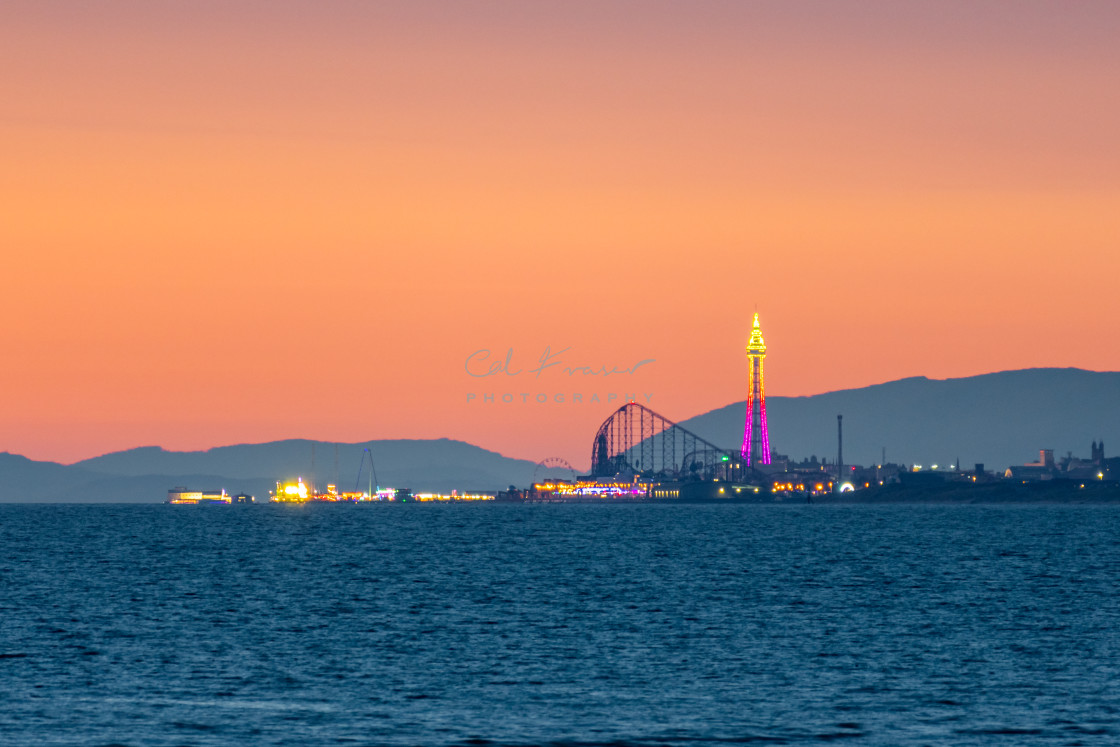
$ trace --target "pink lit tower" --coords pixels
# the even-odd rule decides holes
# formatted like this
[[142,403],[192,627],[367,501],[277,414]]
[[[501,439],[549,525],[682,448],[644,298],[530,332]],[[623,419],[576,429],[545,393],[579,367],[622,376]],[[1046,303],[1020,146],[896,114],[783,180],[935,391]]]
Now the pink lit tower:
[[766,413],[763,363],[766,355],[766,348],[760,328],[758,314],[755,312],[751,337],[746,349],[749,364],[748,375],[748,395],[746,407],[746,416],[741,453],[741,457],[747,465],[771,464]]

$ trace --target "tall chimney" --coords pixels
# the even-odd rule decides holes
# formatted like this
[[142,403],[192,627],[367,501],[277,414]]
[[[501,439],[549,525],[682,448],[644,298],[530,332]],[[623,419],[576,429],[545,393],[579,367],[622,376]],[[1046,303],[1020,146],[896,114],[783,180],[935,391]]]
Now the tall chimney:
[[837,469],[837,480],[842,479],[843,458],[842,457],[842,415],[838,414],[837,418],[838,424],[838,446]]

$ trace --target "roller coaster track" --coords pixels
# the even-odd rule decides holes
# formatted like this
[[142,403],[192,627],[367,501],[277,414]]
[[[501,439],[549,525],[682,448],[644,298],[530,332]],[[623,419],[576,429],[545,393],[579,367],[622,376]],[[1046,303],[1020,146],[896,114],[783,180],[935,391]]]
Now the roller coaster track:
[[603,422],[595,436],[592,452],[592,477],[607,477],[626,474],[656,479],[750,479],[755,472],[743,463],[737,451],[724,449],[691,432],[665,417],[638,403],[631,402],[622,406]]

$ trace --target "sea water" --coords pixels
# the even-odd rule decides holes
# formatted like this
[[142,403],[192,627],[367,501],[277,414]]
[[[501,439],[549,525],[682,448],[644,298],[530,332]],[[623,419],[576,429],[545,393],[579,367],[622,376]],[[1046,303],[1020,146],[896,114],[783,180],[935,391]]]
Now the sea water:
[[111,745],[622,745],[814,744],[835,739],[854,744],[1114,744],[1120,742],[1120,508],[1109,506],[453,505],[266,505],[260,506],[0,505],[0,744]]

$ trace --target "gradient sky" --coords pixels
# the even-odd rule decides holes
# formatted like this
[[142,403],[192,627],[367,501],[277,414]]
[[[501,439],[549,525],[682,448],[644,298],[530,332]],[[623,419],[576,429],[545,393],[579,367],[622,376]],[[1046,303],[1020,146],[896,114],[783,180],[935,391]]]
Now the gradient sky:
[[[364,2],[7,2],[0,9],[0,351],[0,450],[66,462],[143,444],[183,450],[294,437],[340,440],[453,437],[528,460],[559,456],[586,468],[594,432],[616,403],[572,403],[570,394],[650,393],[652,409],[678,420],[746,397],[745,345],[756,308],[768,343],[767,394],[805,395],[919,375],[941,378],[1036,366],[1120,370],[1120,87],[1120,4],[1113,2]],[[561,371],[472,379],[463,365],[471,352],[486,348],[528,370],[548,345],[566,366],[619,367],[654,358],[634,374],[593,378]],[[782,451],[781,423],[771,423],[772,445]]]

